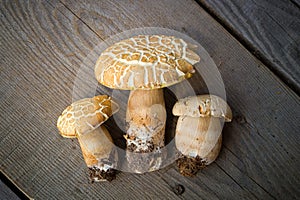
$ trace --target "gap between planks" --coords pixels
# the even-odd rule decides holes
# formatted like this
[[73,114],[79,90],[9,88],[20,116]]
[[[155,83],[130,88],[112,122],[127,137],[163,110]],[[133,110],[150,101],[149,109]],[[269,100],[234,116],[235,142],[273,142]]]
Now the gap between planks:
[[[215,13],[213,9],[209,8],[206,4],[201,2],[201,0],[195,0],[200,7],[201,7],[210,15],[227,31],[243,46],[256,58],[262,62],[266,67],[270,69],[270,71],[274,73],[284,84],[292,90],[299,96],[300,96],[300,88],[295,81],[290,81],[290,75],[287,73],[279,69],[273,64],[271,60],[270,61],[264,53],[263,53],[250,42],[252,41],[247,41],[247,39],[242,37],[235,29],[231,27],[229,23],[222,19]],[[299,4],[293,0],[291,0],[291,3],[295,5],[299,10],[300,8],[300,4]]]
[[[100,37],[102,36],[100,35],[95,31],[82,19],[75,13],[66,5],[60,0],[57,0],[69,11],[78,19],[89,29],[103,41],[104,41],[104,38]],[[52,4],[47,1],[48,4],[54,8]]]
[[17,184],[6,174],[5,173],[4,171],[0,170],[1,175],[5,177],[7,180],[8,181],[18,190],[17,192],[12,189],[14,188],[12,188],[5,183],[17,196],[23,199],[26,198],[32,200],[33,200],[33,198],[29,196],[26,192],[23,191],[21,187],[17,186],[19,185]]

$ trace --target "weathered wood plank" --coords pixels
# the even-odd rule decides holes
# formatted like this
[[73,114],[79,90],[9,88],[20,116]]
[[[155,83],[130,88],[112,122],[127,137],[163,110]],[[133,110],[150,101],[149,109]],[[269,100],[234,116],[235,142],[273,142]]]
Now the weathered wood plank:
[[[285,181],[289,182],[294,173],[296,173],[294,166],[299,151],[296,147],[298,144],[287,138],[299,138],[294,130],[285,131],[286,127],[291,125],[296,128],[295,130],[299,129],[298,121],[299,109],[291,110],[290,105],[286,104],[287,107],[282,110],[281,117],[278,113],[278,106],[282,104],[282,100],[277,99],[281,95],[281,91],[278,86],[270,84],[271,80],[266,78],[266,74],[270,75],[268,70],[258,62],[254,62],[252,57],[242,57],[238,48],[228,43],[224,37],[218,37],[220,30],[203,30],[203,26],[207,28],[207,18],[202,20],[201,16],[194,14],[197,9],[192,6],[183,6],[182,2],[172,3],[171,13],[161,8],[165,2],[148,3],[146,2],[141,3],[137,2],[134,6],[128,6],[128,2],[100,3],[95,6],[91,7],[88,1],[80,4],[73,4],[64,0],[64,4],[69,8],[97,33],[101,33],[104,31],[99,31],[100,24],[107,18],[114,19],[119,22],[117,25],[108,23],[110,30],[117,30],[117,28],[127,26],[131,24],[131,28],[138,26],[136,23],[143,23],[144,26],[156,26],[171,27],[177,30],[189,30],[189,27],[196,27],[188,34],[202,42],[207,50],[213,55],[214,51],[218,50],[221,57],[217,58],[213,57],[217,63],[221,63],[220,70],[226,84],[229,99],[235,107],[237,114],[245,118],[245,124],[235,124],[236,131],[232,131],[230,137],[234,138],[238,133],[243,140],[235,141],[227,141],[230,143],[224,144],[238,156],[245,156],[242,162],[251,168],[257,167],[263,170],[253,170],[245,169],[250,176],[248,181],[257,186],[262,185],[262,189],[268,193],[273,193],[272,197],[279,195],[281,193],[274,194],[273,189],[281,187],[284,180],[279,181],[271,175],[281,168],[279,160],[283,163],[288,162],[292,172],[288,175],[292,176]],[[294,100],[293,106],[299,108],[299,99],[290,92],[288,92]],[[212,39],[219,41],[205,45],[207,38],[203,39],[203,35],[208,36]],[[289,113],[293,113],[289,122],[283,119],[285,112]],[[270,168],[269,162],[278,164],[274,164],[279,168],[274,169]],[[236,82],[242,84],[245,89],[238,88]],[[275,154],[266,156],[263,152],[273,152]],[[252,108],[257,108],[260,112],[251,112]],[[232,48],[231,54],[223,53]],[[256,160],[260,160],[262,162],[250,164]],[[268,105],[264,105],[265,99],[268,99]],[[138,7],[142,11],[134,12]],[[175,19],[179,19],[174,23],[169,23]],[[202,34],[197,34],[196,30],[200,30]],[[285,123],[278,126],[278,121]],[[179,8],[181,12],[173,12]],[[105,34],[101,34],[101,38],[105,38]],[[272,130],[278,134],[272,135]],[[283,190],[289,190],[289,188],[280,188]],[[134,23],[127,23],[131,19]],[[246,147],[250,149],[251,154],[249,155],[249,151]],[[296,178],[292,181],[299,182]],[[291,150],[293,155],[283,155],[290,154]],[[244,131],[244,126],[248,127]],[[234,171],[234,167],[229,169]],[[253,194],[257,191],[253,189]],[[257,154],[261,149],[262,152]],[[252,95],[252,99],[248,98]],[[283,136],[279,132],[284,133]],[[256,173],[260,173],[259,177]],[[238,150],[235,148],[239,146]]]
[[[36,2],[10,2],[1,6],[1,24],[5,25],[5,28],[1,28],[1,59],[3,63],[1,66],[1,75],[1,92],[5,94],[1,100],[1,169],[8,172],[11,179],[27,192],[29,196],[33,196],[34,191],[39,191],[45,184],[48,180],[53,179],[59,171],[68,171],[63,168],[59,169],[57,165],[62,162],[57,162],[60,158],[66,162],[72,163],[67,152],[76,152],[71,158],[77,160],[69,170],[70,174],[82,159],[80,154],[70,148],[74,146],[72,140],[66,142],[70,145],[64,145],[58,141],[62,141],[60,137],[56,135],[55,121],[61,110],[59,105],[69,105],[72,96],[66,95],[72,91],[72,78],[76,71],[76,65],[72,65],[67,58],[67,55],[75,49],[73,41],[81,41],[80,37],[72,35],[73,29],[62,28],[60,21],[66,24],[66,18],[62,15],[54,12],[49,14],[54,9],[47,4],[40,3],[34,6]],[[85,51],[86,46],[81,44],[81,53],[77,53],[74,57],[81,56]],[[53,27],[47,27],[50,23]],[[58,83],[64,83],[63,87]],[[56,28],[62,31],[57,32]],[[61,63],[57,60],[64,60]]]
[[299,2],[295,1],[279,1],[259,0],[243,1],[237,0],[233,1],[219,0],[198,0],[198,2],[216,16],[231,32],[235,34],[240,41],[244,44],[255,54],[260,57],[267,66],[274,72],[289,86],[295,91],[300,94],[300,42],[300,15]]
[[1,199],[4,200],[20,200],[20,199],[6,184],[0,180],[0,191]]
[[298,0],[291,0],[291,1],[295,6],[296,4],[296,7],[300,8],[300,1]]
[[[69,11],[61,12],[59,7],[53,7],[46,2],[32,2],[14,1],[1,5],[1,25],[6,27],[1,29],[1,79],[1,120],[1,138],[0,143],[1,147],[0,160],[1,170],[5,171],[12,180],[30,196],[39,199],[53,198],[66,199],[102,198],[106,199],[121,198],[126,194],[128,198],[149,199],[157,194],[163,198],[173,199],[177,196],[172,192],[164,192],[171,191],[166,183],[161,183],[160,177],[149,175],[145,176],[127,175],[113,186],[109,183],[95,184],[88,183],[87,173],[77,141],[63,139],[58,133],[56,127],[56,120],[64,108],[71,103],[72,97],[73,82],[80,64],[91,49],[91,41],[96,43],[100,40]],[[148,191],[147,195],[138,191]]]
[[[194,2],[185,3],[180,1],[170,3],[166,1],[150,2],[96,2],[92,1],[82,2],[63,2],[64,6],[59,2],[52,1],[48,3],[21,2],[9,2],[1,7],[1,25],[8,27],[1,30],[1,60],[5,64],[1,64],[0,90],[3,95],[0,106],[1,112],[0,166],[13,180],[31,196],[39,199],[50,198],[95,198],[120,199],[126,197],[130,199],[148,199],[153,198],[170,199],[181,198],[172,193],[172,187],[178,183],[184,185],[186,190],[182,198],[204,199],[221,198],[235,199],[246,198],[251,199],[296,198],[298,194],[299,174],[297,167],[299,163],[298,136],[295,131],[299,129],[299,98],[287,88],[263,65],[253,57],[219,25]],[[89,184],[86,175],[86,170],[77,141],[64,139],[59,136],[55,126],[57,116],[71,101],[73,81],[76,77],[76,73],[84,59],[97,44],[112,34],[138,26],[162,26],[184,31],[202,44],[218,64],[227,89],[228,101],[235,113],[235,120],[226,126],[224,132],[224,147],[217,162],[205,169],[195,179],[182,177],[173,166],[158,172],[141,175],[121,173],[116,181],[111,183]],[[194,88],[199,93],[206,91],[201,88]]]

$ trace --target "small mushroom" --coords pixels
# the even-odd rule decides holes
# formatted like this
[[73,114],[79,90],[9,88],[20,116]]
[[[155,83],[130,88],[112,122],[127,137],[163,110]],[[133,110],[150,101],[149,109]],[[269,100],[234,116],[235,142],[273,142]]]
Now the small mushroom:
[[[95,67],[95,75],[98,82],[106,86],[114,89],[131,90],[128,101],[126,117],[126,121],[128,125],[125,137],[127,141],[127,151],[138,153],[153,152],[159,152],[160,148],[164,147],[164,136],[166,117],[166,113],[162,88],[178,83],[187,78],[191,77],[194,72],[193,64],[199,62],[200,58],[196,53],[189,49],[189,45],[183,40],[172,36],[158,35],[139,35],[116,43],[105,50],[99,57]],[[154,166],[149,166],[149,169],[137,169],[138,165],[133,163],[141,162],[127,156],[129,164],[133,164],[131,168],[135,173],[140,173],[159,169],[160,163],[155,162]],[[153,164],[153,160],[148,162]]]
[[174,106],[172,111],[175,116],[179,116],[176,128],[175,140],[176,148],[180,151],[183,156],[177,160],[180,173],[186,176],[193,176],[203,167],[212,163],[217,157],[221,149],[222,137],[222,122],[230,122],[232,119],[232,113],[230,108],[226,102],[218,96],[212,95],[200,95],[198,96],[193,96],[180,99]]
[[80,144],[84,159],[90,171],[90,177],[92,181],[111,180],[115,178],[115,173],[114,168],[117,161],[117,156],[110,134],[104,126],[101,126],[112,114],[118,111],[118,105],[106,95],[100,95],[92,98],[86,98],[75,102],[66,108],[58,119],[57,126],[62,136],[68,138],[77,138]]

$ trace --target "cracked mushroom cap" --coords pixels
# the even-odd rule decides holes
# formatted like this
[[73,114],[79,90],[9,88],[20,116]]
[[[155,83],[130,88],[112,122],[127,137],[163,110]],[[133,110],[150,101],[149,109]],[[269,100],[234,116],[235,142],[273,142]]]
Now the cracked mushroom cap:
[[224,118],[226,122],[230,122],[232,119],[232,112],[228,104],[221,98],[217,96],[213,95],[199,95],[197,96],[191,96],[178,100],[178,101],[174,106],[172,111],[174,116],[180,116],[201,117],[207,117],[211,116],[220,118]]
[[91,98],[87,98],[77,101],[73,103],[65,109],[59,117],[57,122],[57,126],[62,136],[68,138],[73,138],[77,137],[77,134],[82,134],[92,130],[99,126],[103,123],[114,113],[118,111],[118,105],[114,102],[106,95],[101,95]]
[[99,57],[95,67],[95,74],[97,81],[108,87],[115,89],[131,90],[140,89],[155,89],[170,86],[190,77],[194,71],[193,65],[200,61],[200,57],[190,49],[191,45],[189,45],[183,40],[174,36],[156,35],[139,35],[116,43],[105,50]]

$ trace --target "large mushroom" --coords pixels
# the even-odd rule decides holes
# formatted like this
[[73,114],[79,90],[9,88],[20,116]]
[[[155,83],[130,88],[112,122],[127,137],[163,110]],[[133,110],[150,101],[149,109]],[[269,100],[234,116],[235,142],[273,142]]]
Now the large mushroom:
[[183,156],[177,160],[180,173],[186,176],[193,176],[203,167],[212,163],[217,157],[220,151],[222,142],[222,126],[223,122],[230,122],[232,119],[232,111],[226,102],[218,96],[212,95],[199,95],[197,96],[192,96],[181,99],[175,104],[172,111],[175,116],[179,116],[176,128],[175,140],[176,148],[180,151]]
[[105,127],[101,125],[114,113],[118,111],[118,105],[114,102],[106,95],[101,95],[91,98],[86,98],[75,102],[66,108],[58,119],[57,126],[62,136],[68,138],[77,138],[80,144],[84,159],[89,169],[90,177],[92,181],[99,181],[108,180],[110,181],[115,178],[115,170],[114,170],[117,160],[117,156],[111,136]]
[[[166,113],[162,88],[178,83],[185,79],[190,77],[194,71],[193,65],[201,60],[196,53],[189,49],[189,45],[183,40],[174,36],[156,35],[139,35],[116,43],[105,50],[99,57],[95,67],[95,75],[98,82],[110,88],[124,90],[131,90],[128,101],[126,117],[126,121],[128,125],[125,137],[127,141],[127,150],[132,152],[141,153],[146,153],[159,151],[164,145],[164,133],[166,118]],[[149,166],[148,171],[158,170],[160,163],[155,163],[154,166]],[[147,171],[139,168],[131,167],[134,172],[141,173]],[[128,162],[137,162],[133,160]]]

